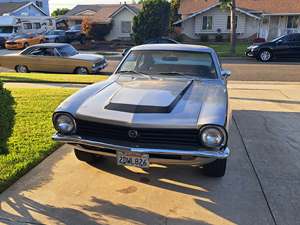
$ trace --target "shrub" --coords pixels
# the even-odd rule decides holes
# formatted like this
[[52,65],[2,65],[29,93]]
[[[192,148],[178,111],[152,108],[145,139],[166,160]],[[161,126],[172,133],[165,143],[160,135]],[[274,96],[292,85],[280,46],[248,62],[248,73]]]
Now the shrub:
[[200,41],[203,42],[208,42],[209,40],[209,36],[206,34],[202,34],[200,37]]
[[112,28],[112,24],[97,24],[93,23],[90,28],[89,35],[92,39],[99,40],[104,40],[106,35],[108,35],[110,32]]
[[10,91],[6,90],[3,86],[3,83],[0,79],[0,154],[6,153],[7,151],[7,141],[11,134],[13,125],[14,123],[14,111],[13,107],[14,101],[12,96],[11,95]]

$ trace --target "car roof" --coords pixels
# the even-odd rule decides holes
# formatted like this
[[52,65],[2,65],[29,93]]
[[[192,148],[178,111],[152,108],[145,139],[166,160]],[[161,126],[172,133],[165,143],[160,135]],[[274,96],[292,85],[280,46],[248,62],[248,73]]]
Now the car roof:
[[205,46],[198,45],[180,44],[144,44],[146,45],[141,45],[133,47],[131,50],[160,50],[165,51],[163,50],[180,51],[189,51],[200,52],[213,53],[214,51],[213,49]]
[[51,48],[55,48],[60,47],[69,46],[69,44],[63,43],[44,43],[35,45],[31,46],[33,47],[40,47]]

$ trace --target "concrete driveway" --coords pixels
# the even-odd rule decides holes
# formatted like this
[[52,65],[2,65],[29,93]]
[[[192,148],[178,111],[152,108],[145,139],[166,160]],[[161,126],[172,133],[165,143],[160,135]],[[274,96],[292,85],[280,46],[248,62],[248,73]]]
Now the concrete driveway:
[[191,167],[171,166],[167,168],[155,165],[150,169],[145,171],[137,169],[117,167],[114,159],[106,159],[96,164],[90,165],[77,161],[74,156],[70,147],[64,146],[57,151],[6,191],[0,195],[1,206],[0,215],[0,223],[7,224],[66,224],[70,225],[119,224],[151,224],[155,225],[164,224],[178,225],[207,224],[262,224],[291,225],[300,224],[300,163],[300,128],[300,83],[258,83],[230,82],[230,97],[234,118],[231,129],[230,140],[230,146],[232,153],[228,166],[228,171],[225,177],[221,179],[209,178],[203,176],[200,169]]

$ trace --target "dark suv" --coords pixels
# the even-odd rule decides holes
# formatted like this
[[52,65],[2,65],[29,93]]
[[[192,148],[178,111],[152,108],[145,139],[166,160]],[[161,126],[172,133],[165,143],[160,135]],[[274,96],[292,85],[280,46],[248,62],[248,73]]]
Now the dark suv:
[[82,45],[83,44],[86,42],[86,35],[82,32],[81,25],[76,25],[72,26],[69,30],[67,30],[65,34],[66,40],[69,43],[71,43],[75,41],[79,41]]
[[258,60],[263,61],[261,62],[266,62],[270,61],[275,58],[300,58],[300,33],[293,33],[295,34],[290,34],[279,37],[269,42],[254,44],[248,47],[246,51],[246,55],[249,57],[254,57]]

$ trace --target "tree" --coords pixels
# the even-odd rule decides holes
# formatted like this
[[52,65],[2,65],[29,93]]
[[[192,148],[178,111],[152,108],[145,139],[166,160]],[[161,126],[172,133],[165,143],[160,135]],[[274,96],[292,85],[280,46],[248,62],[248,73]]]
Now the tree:
[[82,23],[81,24],[82,32],[87,35],[90,33],[91,28],[90,21],[88,17],[83,17]]
[[144,43],[148,39],[156,38],[168,35],[169,28],[170,14],[170,3],[166,0],[144,0],[142,9],[136,17],[134,17],[133,26],[133,32],[132,36],[133,40],[136,44],[140,44]]
[[178,12],[180,5],[180,0],[171,0],[170,5],[171,9],[170,14],[170,29],[172,32],[173,28],[173,24],[180,19],[180,16]]
[[62,9],[58,8],[52,12],[51,15],[51,16],[56,17],[65,15],[66,13],[70,11],[70,9],[66,8],[60,8]]
[[221,2],[221,7],[225,9],[229,9],[231,13],[231,33],[230,37],[231,43],[231,53],[233,56],[236,52],[236,39],[237,41],[236,34],[237,23],[236,16],[236,0],[219,0],[220,4]]

